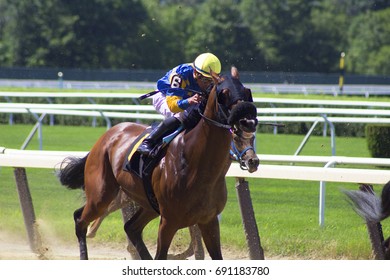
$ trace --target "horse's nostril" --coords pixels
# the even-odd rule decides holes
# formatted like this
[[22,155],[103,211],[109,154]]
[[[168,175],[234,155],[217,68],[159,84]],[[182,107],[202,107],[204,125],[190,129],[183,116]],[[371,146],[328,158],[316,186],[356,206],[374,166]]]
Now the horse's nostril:
[[259,164],[259,159],[257,158],[250,158],[248,162],[250,166],[258,166]]

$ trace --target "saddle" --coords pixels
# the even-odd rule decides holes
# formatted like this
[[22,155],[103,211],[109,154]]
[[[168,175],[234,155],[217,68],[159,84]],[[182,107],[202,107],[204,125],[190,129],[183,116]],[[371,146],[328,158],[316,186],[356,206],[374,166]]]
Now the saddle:
[[149,127],[142,132],[130,146],[126,157],[123,166],[123,170],[134,174],[142,179],[146,195],[151,205],[156,212],[160,215],[159,206],[153,190],[151,182],[152,172],[156,166],[165,155],[167,146],[185,127],[181,126],[177,130],[162,139],[161,143],[156,144],[149,155],[150,156],[142,155],[136,151],[141,144],[144,139],[148,136],[153,129],[152,127]]

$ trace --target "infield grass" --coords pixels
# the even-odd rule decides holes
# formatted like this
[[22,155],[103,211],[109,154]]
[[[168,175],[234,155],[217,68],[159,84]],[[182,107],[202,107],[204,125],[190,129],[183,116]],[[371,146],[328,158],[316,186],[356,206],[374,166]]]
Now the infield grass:
[[[322,229],[318,224],[319,182],[263,179],[248,179],[258,227],[266,258],[299,259],[371,259],[371,248],[364,222],[353,211],[341,192],[339,188],[357,189],[357,184],[327,183],[325,215],[325,225]],[[73,246],[77,246],[74,232],[73,211],[83,205],[83,193],[77,190],[69,191],[59,184],[53,170],[28,168],[27,175],[39,226],[44,230],[46,235],[55,236],[61,242],[69,243]],[[43,150],[87,151],[104,132],[105,128],[58,126],[43,126]],[[0,231],[6,231],[15,235],[26,236],[23,219],[19,204],[12,168],[0,167]],[[244,252],[247,248],[238,205],[234,179],[228,178],[228,201],[221,218],[221,237],[223,247]],[[257,153],[293,155],[303,138],[303,135],[265,134],[257,134]],[[108,217],[103,223],[94,242],[126,243],[121,214],[117,212]],[[0,146],[19,149],[33,125],[0,125]],[[336,137],[336,154],[340,156],[348,156],[369,157],[365,138],[354,138]],[[302,155],[331,155],[330,138],[312,136],[302,151]],[[144,235],[149,244],[155,244],[158,222],[156,218],[146,229]],[[177,233],[173,246],[185,247],[189,240],[187,229]],[[38,139],[33,139],[27,149],[38,149]],[[390,226],[389,221],[383,221],[383,232],[389,232]],[[378,194],[383,186],[374,186]]]

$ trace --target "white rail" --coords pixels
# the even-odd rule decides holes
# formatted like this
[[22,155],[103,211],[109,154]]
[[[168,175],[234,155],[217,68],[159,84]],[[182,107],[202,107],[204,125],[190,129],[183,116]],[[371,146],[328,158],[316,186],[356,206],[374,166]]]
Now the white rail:
[[[353,183],[386,184],[390,179],[390,170],[370,168],[328,168],[338,164],[361,165],[382,166],[390,166],[390,159],[375,158],[324,156],[300,156],[278,155],[267,155],[259,154],[260,162],[266,162],[275,164],[261,164],[257,172],[249,173],[241,169],[237,163],[232,163],[226,177],[279,179],[290,180],[299,180],[320,181],[319,214],[319,225],[324,226],[325,200],[325,186],[324,182],[344,182]],[[72,152],[25,150],[7,149],[0,146],[0,166],[31,168],[58,168],[65,157],[70,156],[76,156],[81,157],[85,156],[88,152]],[[324,164],[324,167],[302,166],[279,165],[274,163],[300,163]]]
[[[390,159],[378,158],[347,157],[343,156],[300,156],[259,154],[258,156],[261,162],[274,163],[272,165],[266,164],[261,164],[257,172],[251,173],[240,169],[238,163],[233,163],[227,174],[228,177],[243,177],[260,178],[279,179],[302,180],[318,181],[341,182],[364,183],[384,184],[390,180],[390,170],[359,168],[330,168],[307,166],[275,165],[275,163],[314,163],[326,165],[330,163],[356,165],[386,166],[390,166]],[[42,168],[56,168],[66,156],[76,156],[80,157],[85,156],[88,152],[78,151],[49,151],[8,149],[0,146],[0,166],[17,167]]]
[[[390,180],[390,170],[343,168],[330,168],[318,167],[300,166],[278,165],[271,165],[261,164],[257,172],[251,173],[240,169],[238,163],[233,163],[227,173],[227,177],[260,178],[279,179],[319,181],[338,182],[363,183],[384,184]],[[44,168],[58,168],[63,159],[68,156],[75,155],[74,153],[66,153],[49,155],[44,153],[40,154],[26,153],[20,153],[16,154],[10,153],[0,154],[0,166],[9,167]],[[78,156],[82,156],[87,153],[79,153]]]
[[[85,116],[115,118],[146,119],[148,120],[153,119],[157,120],[162,118],[151,105],[121,105],[99,104],[50,104],[28,103],[0,103],[0,113],[44,114]],[[333,123],[345,123],[349,122],[358,123],[390,123],[390,110],[386,109],[365,109],[361,108],[357,109],[345,108],[320,108],[257,108],[258,118],[260,122],[274,121],[295,122],[313,122],[317,120],[322,121],[317,118],[320,116],[327,116],[327,120]],[[381,102],[381,104],[376,104],[377,106],[390,108],[390,102]],[[350,102],[348,106],[354,106]],[[341,102],[337,104],[341,107]],[[274,116],[266,116],[270,114]],[[369,105],[374,107],[374,104]]]
[[[326,94],[335,96],[340,95],[344,96],[353,95],[361,95],[367,97],[377,95],[390,95],[390,87],[387,85],[344,85],[342,93],[337,85],[311,84],[287,84],[245,83],[246,86],[257,92],[266,93],[272,93],[276,95],[281,94],[302,94],[306,95],[319,94],[323,95]],[[18,86],[16,87],[35,88],[54,88],[58,90],[67,89],[102,89],[106,90],[113,89],[121,89],[125,90],[134,89],[151,89],[155,88],[155,82],[119,82],[86,81],[73,81],[39,80],[4,80],[0,79],[0,86],[7,87]]]
[[[114,98],[137,99],[145,93],[137,92],[132,93],[102,92],[29,92],[0,91],[0,97],[17,97],[40,98],[103,98]],[[390,102],[372,101],[353,101],[339,100],[305,99],[279,98],[260,98],[254,98],[255,103],[287,104],[304,105],[310,105],[322,107],[325,106],[342,106],[377,107],[390,108]],[[388,94],[390,95],[390,86],[389,86]]]
[[[122,105],[100,104],[53,104],[31,103],[0,103],[0,108],[6,112],[12,113],[13,111],[17,113],[28,113],[28,111],[41,113],[45,110],[81,110],[112,111],[134,111],[157,112],[152,105]],[[257,111],[258,115],[272,114],[277,115],[282,115],[286,114],[291,115],[303,114],[312,115],[352,115],[375,116],[383,116],[390,117],[390,110],[386,109],[366,109],[361,108],[357,109],[349,108],[321,108],[317,107],[313,108],[303,107],[287,108],[283,107],[281,108],[258,108]],[[390,109],[390,101],[389,103],[383,104],[382,107],[387,104]]]
[[116,93],[104,92],[100,93],[92,92],[39,92],[21,92],[5,91],[1,91],[0,96],[5,97],[22,97],[37,98],[41,97],[46,98],[126,98],[135,99],[141,96],[144,93]]
[[[257,111],[259,123],[278,122],[311,122],[312,126],[302,141],[295,154],[299,154],[305,145],[315,127],[319,123],[324,123],[329,125],[331,140],[332,155],[336,155],[335,140],[335,132],[334,123],[343,123],[386,124],[390,123],[390,102],[368,102],[364,103],[356,101],[347,101],[299,100],[305,104],[316,105],[317,107],[287,108],[258,108]],[[10,113],[10,123],[12,123],[12,113],[31,114],[37,121],[33,130],[24,142],[22,148],[26,147],[37,130],[40,149],[42,146],[42,139],[41,134],[42,120],[47,114],[52,115],[65,115],[97,117],[102,117],[106,122],[107,129],[111,127],[111,118],[119,118],[139,121],[144,120],[151,121],[162,120],[163,116],[157,113],[152,105],[121,105],[99,104],[63,104],[13,103],[0,103],[0,113]],[[260,102],[281,102],[289,104],[298,104],[296,101],[288,99],[283,100],[266,98]],[[102,96],[98,94],[74,93],[79,97],[83,95],[91,97]],[[337,108],[321,108],[325,104],[337,106]],[[325,125],[323,129],[323,135],[327,135],[327,126]],[[366,108],[351,108],[351,106],[357,106],[362,107],[364,104]],[[55,96],[55,93],[44,93],[48,96]],[[5,96],[13,92],[1,92]],[[127,97],[135,98],[134,93]],[[338,108],[338,106],[344,106],[344,108]],[[378,109],[370,109],[374,107]]]

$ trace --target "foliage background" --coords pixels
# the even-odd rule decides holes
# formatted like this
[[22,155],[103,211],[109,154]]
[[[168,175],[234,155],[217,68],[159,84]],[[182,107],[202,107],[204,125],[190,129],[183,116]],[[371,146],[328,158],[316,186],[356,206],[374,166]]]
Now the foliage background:
[[201,52],[210,51],[219,56],[226,70],[232,63],[244,71],[338,72],[340,52],[346,52],[346,66],[349,73],[384,75],[390,74],[390,0],[263,0],[204,0],[200,1],[154,0],[91,0],[87,1],[63,0],[0,0],[0,67],[55,67],[93,69],[168,69],[177,64],[191,61]]

